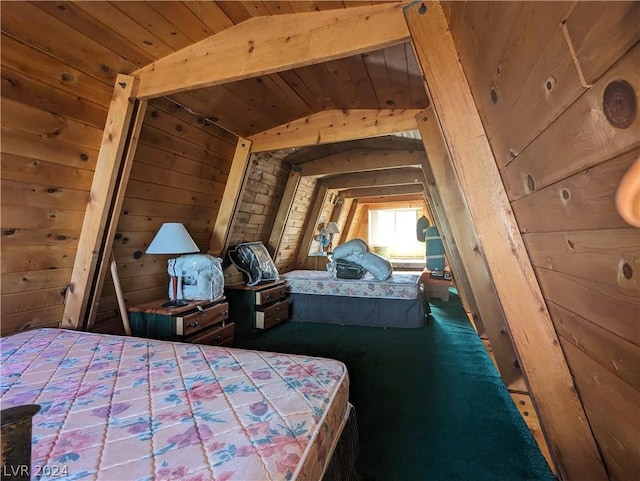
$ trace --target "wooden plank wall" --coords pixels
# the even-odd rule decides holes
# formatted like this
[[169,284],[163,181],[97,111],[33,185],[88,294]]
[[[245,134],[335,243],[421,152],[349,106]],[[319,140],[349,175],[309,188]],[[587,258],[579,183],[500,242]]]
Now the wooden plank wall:
[[[534,268],[608,473],[612,480],[625,480],[640,472],[640,444],[637,439],[640,398],[640,332],[637,327],[640,314],[640,232],[626,224],[616,212],[614,198],[620,180],[640,152],[639,78],[640,50],[640,5],[636,2],[544,3],[447,2],[451,30]],[[606,89],[617,88],[613,125],[605,116]]]
[[[96,71],[90,56],[76,58],[69,47],[47,37],[52,31],[42,27],[39,36],[34,34],[34,25],[41,21],[41,11],[23,2],[2,7],[1,65],[2,69],[2,142],[1,146],[2,236],[0,272],[2,285],[0,330],[3,335],[26,329],[45,326],[57,326],[62,317],[64,292],[70,278],[81,228],[116,72],[126,70],[126,62],[106,53],[103,57],[104,70]],[[85,46],[95,55],[102,48],[86,38]]]
[[[145,255],[144,252],[163,222],[182,222],[203,252],[207,251],[237,142],[236,136],[228,133],[213,124],[199,123],[198,118],[165,98],[151,101],[146,113],[114,243],[114,251],[126,304],[139,304],[167,296],[168,288],[167,255]],[[115,292],[112,280],[108,275],[103,289],[98,311],[98,319],[93,331],[118,332],[120,327]]]
[[287,272],[296,269],[297,259],[299,251],[300,243],[303,237],[308,220],[309,211],[315,197],[314,196],[318,182],[315,178],[309,177],[302,177],[300,183],[293,201],[291,210],[285,226],[281,243],[277,256],[276,265],[280,272]]
[[[313,227],[313,235],[314,237],[319,234],[318,224],[322,224],[326,225],[331,221],[335,205],[331,203],[331,199],[338,195],[338,191],[334,189],[329,189],[326,194],[318,218],[318,220]],[[326,257],[319,258],[314,256],[309,256],[304,264],[299,268],[310,269],[324,269],[326,262]],[[318,249],[318,242],[313,240],[309,248],[309,253],[316,252]],[[306,230],[309,222],[314,222],[314,220],[309,217],[311,214],[311,204],[308,209],[305,225]],[[318,197],[318,189],[315,189],[312,205]],[[320,183],[316,183],[316,187],[319,187]],[[300,248],[305,248],[301,244]]]
[[291,169],[290,164],[282,160],[283,154],[279,152],[269,153],[265,152],[252,155],[248,172],[244,194],[239,206],[237,215],[233,220],[230,244],[245,242],[261,241],[267,245],[279,206],[288,178],[289,173]]

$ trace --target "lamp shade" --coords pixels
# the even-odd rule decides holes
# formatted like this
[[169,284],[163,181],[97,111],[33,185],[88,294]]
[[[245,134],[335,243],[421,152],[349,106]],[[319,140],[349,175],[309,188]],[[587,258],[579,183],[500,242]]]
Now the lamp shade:
[[329,222],[326,228],[328,233],[332,234],[336,234],[340,232],[339,229],[339,228],[336,222]]
[[146,251],[147,254],[182,254],[199,252],[200,250],[189,234],[185,227],[182,223],[164,223],[156,234]]

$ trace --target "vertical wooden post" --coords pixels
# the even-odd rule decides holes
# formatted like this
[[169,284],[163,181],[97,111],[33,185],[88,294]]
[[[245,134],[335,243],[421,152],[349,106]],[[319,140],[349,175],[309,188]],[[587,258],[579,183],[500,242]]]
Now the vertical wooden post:
[[227,181],[225,187],[223,197],[215,223],[208,251],[211,255],[222,257],[228,245],[233,220],[242,197],[243,190],[246,183],[246,178],[249,162],[252,144],[250,140],[243,138],[239,138]]
[[300,184],[301,178],[300,168],[296,166],[292,167],[279,207],[270,235],[268,243],[268,247],[274,261],[275,262],[278,256],[283,234],[286,226],[296,193]]
[[433,105],[435,116],[444,137],[450,160],[478,237],[482,242],[481,248],[505,314],[507,323],[540,417],[560,478],[568,480],[590,479],[596,481],[608,479],[603,463],[574,384],[525,248],[491,149],[440,4],[436,2],[412,3],[405,8],[405,15],[418,62],[423,72]]
[[118,75],[116,81],[103,135],[101,145],[79,241],[70,283],[67,292],[61,327],[76,329],[84,323],[87,312],[99,262],[105,262],[104,235],[106,226],[113,214],[112,207],[115,189],[120,176],[123,153],[128,141],[138,82],[135,78],[127,75]]

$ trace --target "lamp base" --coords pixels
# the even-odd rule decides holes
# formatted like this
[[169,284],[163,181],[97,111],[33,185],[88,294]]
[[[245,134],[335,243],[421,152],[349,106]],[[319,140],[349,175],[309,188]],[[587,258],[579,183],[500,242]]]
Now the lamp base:
[[161,307],[166,308],[179,307],[183,307],[189,304],[188,301],[184,300],[168,300],[170,301],[164,303]]

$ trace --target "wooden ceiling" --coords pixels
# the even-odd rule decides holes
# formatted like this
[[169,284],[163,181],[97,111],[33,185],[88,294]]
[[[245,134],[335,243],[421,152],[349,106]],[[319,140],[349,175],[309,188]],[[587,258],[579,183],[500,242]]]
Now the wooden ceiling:
[[[198,90],[173,94],[170,98],[200,116],[210,119],[230,132],[246,137],[293,120],[327,109],[420,109],[429,106],[413,51],[408,43],[370,53]],[[116,73],[130,73],[174,52],[253,17],[356,7],[384,2],[348,1],[276,1],[162,2],[156,1],[76,2],[21,2],[23,6],[13,6],[3,13],[5,31],[10,34],[11,24],[27,22],[42,22],[41,35],[74,39],[72,30],[91,37],[97,44],[78,46],[78,50],[89,59],[96,58],[97,49],[110,51],[111,55],[100,55],[100,63],[92,68],[99,80],[112,82]],[[66,25],[60,31],[49,32],[45,25],[47,15],[56,17]]]

